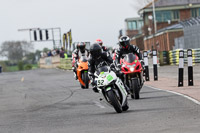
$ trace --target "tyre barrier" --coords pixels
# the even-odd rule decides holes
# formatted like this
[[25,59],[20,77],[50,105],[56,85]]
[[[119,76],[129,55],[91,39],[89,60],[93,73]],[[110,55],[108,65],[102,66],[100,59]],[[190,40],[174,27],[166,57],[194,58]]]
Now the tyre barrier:
[[[179,65],[179,53],[180,49],[175,50],[169,51],[169,61],[170,65]],[[192,57],[193,65],[195,65],[195,63],[200,63],[200,49],[192,49]],[[183,50],[184,52],[184,63],[187,63],[188,61],[187,54],[187,50]]]

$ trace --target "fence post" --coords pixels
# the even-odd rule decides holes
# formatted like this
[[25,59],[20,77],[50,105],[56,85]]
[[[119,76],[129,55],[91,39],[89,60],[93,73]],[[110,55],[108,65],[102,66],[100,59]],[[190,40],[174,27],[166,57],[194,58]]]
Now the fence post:
[[154,81],[157,81],[158,80],[158,76],[157,63],[157,51],[155,50],[153,50],[153,63],[154,77]]
[[187,51],[188,61],[188,86],[193,86],[194,85],[193,82],[193,62],[192,53],[192,49],[188,49]]
[[185,51],[181,50],[179,52],[179,72],[178,83],[178,87],[182,87],[184,83],[183,79],[184,79],[183,75],[184,77],[184,52]]
[[145,70],[145,79],[146,81],[150,81],[149,74],[148,60],[148,55],[147,51],[144,51],[143,56],[144,56]]

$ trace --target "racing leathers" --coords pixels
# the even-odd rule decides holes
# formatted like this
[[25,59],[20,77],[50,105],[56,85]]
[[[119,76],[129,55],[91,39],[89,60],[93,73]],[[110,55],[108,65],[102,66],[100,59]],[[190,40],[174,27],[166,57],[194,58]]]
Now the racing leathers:
[[[88,66],[89,68],[88,72],[91,82],[91,83],[93,87],[93,91],[98,92],[98,91],[96,87],[95,77],[94,74],[97,68],[101,67],[102,66],[107,65],[112,66],[113,64],[113,60],[111,56],[106,52],[102,52],[101,56],[99,58],[91,57],[90,58],[88,62]],[[122,74],[121,71],[116,67],[115,66],[116,72],[116,74],[121,80],[123,76],[123,72]],[[130,89],[129,89],[127,85],[124,84],[124,85],[126,89],[128,93]]]
[[139,58],[139,60],[142,60],[142,55],[138,47],[134,45],[130,45],[128,48],[128,49],[119,48],[116,52],[116,59],[115,57],[116,64],[120,64],[120,59],[125,57],[125,55],[131,53],[136,54]]

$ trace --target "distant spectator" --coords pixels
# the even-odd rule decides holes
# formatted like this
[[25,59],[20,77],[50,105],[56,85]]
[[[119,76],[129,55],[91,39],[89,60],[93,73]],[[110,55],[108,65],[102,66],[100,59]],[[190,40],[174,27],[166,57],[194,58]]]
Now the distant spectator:
[[66,52],[64,54],[64,58],[67,59],[68,59],[68,56]]
[[47,55],[48,57],[52,56],[51,50],[50,52],[49,50]]
[[44,56],[44,52],[41,52],[40,55],[42,59]]
[[57,56],[58,55],[60,54],[60,50],[58,49],[56,49]]
[[65,58],[64,53],[65,53],[63,48],[61,48],[60,54],[60,58]]
[[56,56],[56,50],[54,48],[52,51],[52,55],[55,56]]

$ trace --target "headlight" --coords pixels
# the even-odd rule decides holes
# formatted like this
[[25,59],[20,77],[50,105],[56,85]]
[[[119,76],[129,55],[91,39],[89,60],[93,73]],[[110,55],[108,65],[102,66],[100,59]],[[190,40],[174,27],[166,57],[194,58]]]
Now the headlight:
[[134,71],[134,67],[131,67],[130,70],[132,73]]

